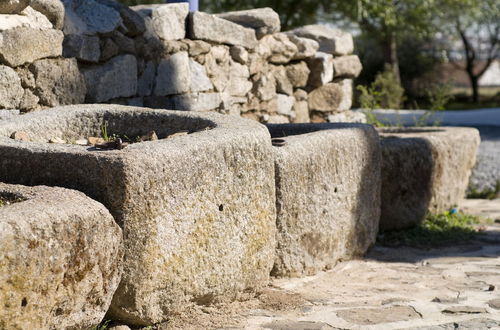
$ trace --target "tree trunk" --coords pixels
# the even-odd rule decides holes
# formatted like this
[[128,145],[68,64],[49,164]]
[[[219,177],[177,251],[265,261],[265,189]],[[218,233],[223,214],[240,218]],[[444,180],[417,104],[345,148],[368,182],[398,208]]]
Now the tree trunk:
[[472,93],[472,98],[473,102],[477,104],[480,102],[480,98],[478,80],[479,80],[477,76],[473,74],[471,75],[469,75],[470,83],[471,81]]
[[386,36],[385,38],[383,48],[384,46],[385,63],[389,65],[397,81],[401,84],[401,79],[400,75],[398,55],[397,49],[397,45],[396,34],[393,32],[386,32]]

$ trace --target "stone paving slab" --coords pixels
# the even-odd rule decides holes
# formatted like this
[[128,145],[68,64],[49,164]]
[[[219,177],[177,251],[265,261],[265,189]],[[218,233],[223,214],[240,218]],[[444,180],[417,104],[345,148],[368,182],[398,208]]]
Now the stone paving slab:
[[[500,329],[500,311],[497,304],[500,297],[500,223],[487,226],[484,232],[473,241],[427,250],[404,247],[389,247],[375,246],[364,260],[354,260],[340,263],[330,271],[299,279],[274,279],[270,286],[253,300],[196,310],[157,328],[159,329],[196,329],[202,327],[208,329],[293,329],[297,330],[314,329],[424,329],[428,330],[455,329]],[[500,205],[500,200],[477,202],[465,201],[471,213],[486,213]]]

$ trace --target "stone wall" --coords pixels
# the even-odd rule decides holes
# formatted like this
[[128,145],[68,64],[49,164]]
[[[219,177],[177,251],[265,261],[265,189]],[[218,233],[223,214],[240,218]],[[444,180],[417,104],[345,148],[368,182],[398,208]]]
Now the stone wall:
[[110,0],[18,0],[1,7],[0,30],[0,109],[19,109],[23,112],[68,104],[91,103],[112,103],[159,108],[200,111],[215,110],[222,113],[238,115],[269,123],[341,121],[354,121],[356,115],[350,111],[352,95],[352,80],[361,72],[361,62],[352,53],[353,43],[351,34],[317,25],[312,25],[282,33],[278,14],[269,8],[212,15],[201,12],[189,13],[187,4],[183,3],[127,7]]

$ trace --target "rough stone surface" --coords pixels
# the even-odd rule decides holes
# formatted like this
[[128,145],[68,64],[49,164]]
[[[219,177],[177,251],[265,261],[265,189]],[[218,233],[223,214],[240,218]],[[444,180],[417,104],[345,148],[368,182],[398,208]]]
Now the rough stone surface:
[[309,88],[313,89],[324,85],[332,81],[334,76],[333,61],[333,55],[321,52],[317,52],[314,56],[307,61],[310,72],[308,83]]
[[281,27],[279,15],[271,8],[265,7],[267,8],[261,8],[246,10],[229,12],[218,14],[216,15],[219,17],[252,29],[256,30],[257,38],[260,38],[267,34],[271,34],[279,32]]
[[282,94],[277,94],[277,113],[282,115],[291,116],[292,116],[292,111],[295,100],[293,96],[290,96]]
[[207,91],[213,89],[213,85],[207,75],[205,67],[193,60],[189,58],[189,69],[190,77],[189,90],[192,92],[200,92]]
[[287,76],[291,84],[296,88],[302,88],[306,87],[309,78],[310,70],[305,62],[301,61],[301,62],[290,64],[285,67]]
[[352,102],[352,87],[351,83],[344,81],[337,83],[329,83],[314,90],[309,94],[308,99],[309,109],[324,112],[332,112],[330,111],[341,112],[350,109]]
[[33,74],[35,79],[35,87],[34,92],[39,99],[41,104],[51,107],[61,105],[78,104],[84,102],[87,90],[84,77],[79,71],[76,59],[72,58],[66,59],[62,58],[56,59],[43,59],[35,62],[28,67]]
[[248,61],[248,53],[246,49],[244,47],[240,46],[232,46],[230,49],[230,54],[233,60],[240,63],[241,64],[246,64]]
[[87,100],[93,102],[101,102],[120,97],[128,97],[136,94],[137,86],[137,69],[136,58],[131,55],[120,55],[101,65],[91,66],[82,70],[85,78],[87,89]]
[[291,42],[286,34],[282,33],[276,33],[278,34],[268,35],[262,38],[259,42],[260,46],[266,48],[269,54],[267,57],[268,61],[275,64],[283,64],[287,63],[293,59],[297,53],[297,46]]
[[380,149],[378,135],[371,126],[359,124],[293,124],[289,125],[268,125],[272,137],[285,138],[286,145],[274,148],[276,175],[278,245],[272,276],[296,276],[311,275],[321,270],[331,268],[336,262],[363,255],[374,242],[378,231],[378,222],[380,211]]
[[155,95],[160,96],[179,94],[188,92],[191,84],[190,64],[190,60],[187,52],[180,52],[171,56],[167,59],[164,59],[159,63],[154,92]]
[[11,68],[7,66],[0,65],[0,109],[3,108],[12,109],[18,107],[21,100],[24,92],[21,84],[21,80],[15,71]]
[[319,51],[339,56],[351,54],[353,52],[354,46],[352,35],[337,29],[333,29],[322,25],[309,25],[292,30],[291,32],[299,37],[309,38],[315,40],[319,43]]
[[30,7],[41,13],[47,17],[49,21],[53,24],[53,27],[59,30],[63,28],[64,23],[65,11],[63,3],[59,0],[30,0]]
[[171,4],[153,5],[142,5],[133,7],[134,10],[143,15],[151,18],[151,26],[158,37],[163,40],[177,40],[184,39],[186,35],[186,21],[189,11],[189,3],[169,3]]
[[296,45],[297,49],[297,53],[294,55],[293,60],[301,60],[309,57],[313,57],[319,49],[319,43],[316,41],[308,38],[304,38],[298,37],[291,33],[287,33],[289,40]]
[[27,27],[35,29],[42,30],[52,29],[53,27],[52,23],[48,20],[46,16],[35,10],[30,7],[26,7],[19,15],[2,15],[2,19],[0,21],[0,31],[12,29],[18,27]]
[[177,95],[172,97],[170,100],[172,102],[172,106],[168,108],[175,110],[204,111],[208,111],[216,109],[220,106],[221,101],[221,97],[219,93],[189,93],[187,94]]
[[333,123],[337,122],[356,123],[367,123],[366,116],[363,112],[346,111],[344,112],[328,115],[328,122],[332,122]]
[[119,12],[115,9],[105,5],[95,0],[63,0],[65,10],[64,29],[63,27],[64,34],[84,34],[88,35],[105,34],[112,32],[122,24],[122,20]]
[[[4,182],[57,185],[78,189],[107,207],[124,230],[125,259],[122,279],[113,299],[109,316],[120,319],[126,324],[150,325],[164,320],[187,304],[206,304],[219,299],[233,299],[238,297],[239,292],[256,290],[267,284],[274,257],[275,237],[275,221],[274,168],[269,134],[265,127],[249,120],[211,113],[180,112],[127,107],[115,105],[78,105],[31,113],[0,123],[0,180]],[[75,139],[92,134],[99,134],[105,120],[109,123],[108,134],[124,134],[128,136],[140,136],[154,129],[160,140],[133,144],[122,150],[98,151],[76,145],[62,145],[45,143],[53,137]],[[7,138],[12,132],[22,130],[29,134],[33,142],[24,143]],[[169,135],[186,129],[194,133],[163,139]]]
[[464,198],[470,175],[476,159],[476,154],[480,141],[478,130],[471,128],[437,127],[426,128],[380,129],[382,152],[382,208],[380,226],[381,230],[391,230],[407,228],[417,224],[423,220],[427,212],[442,212],[448,210]]
[[137,92],[138,96],[147,96],[151,95],[155,81],[156,73],[156,67],[154,62],[150,61],[145,64],[144,70],[138,79]]
[[15,67],[25,63],[31,63],[40,58],[62,56],[63,32],[56,30],[39,30],[26,27],[19,27],[0,32],[0,61],[10,66]]
[[200,12],[194,12],[190,14],[188,26],[189,26],[189,39],[200,39],[206,41],[246,47],[244,48],[251,49],[257,45],[257,40],[255,35],[255,31],[224,19],[208,14]]
[[68,34],[70,35],[65,35],[63,45],[63,57],[74,57],[81,61],[97,63],[101,57],[99,37],[95,36],[78,35],[72,34]]
[[362,65],[360,61],[358,56],[354,55],[350,55],[348,56],[344,56],[333,58],[334,77],[339,77],[355,79],[361,73],[362,69]]
[[0,197],[15,196],[24,200],[0,208],[0,305],[0,329],[46,329],[89,328],[99,323],[103,318],[111,302],[113,294],[119,283],[122,271],[122,232],[107,209],[103,205],[92,200],[82,193],[60,188],[15,186],[0,183]]
[[287,72],[284,66],[273,66],[272,69],[276,82],[276,89],[278,93],[283,93],[287,95],[293,95],[293,86],[288,77]]
[[30,0],[3,0],[0,4],[0,14],[18,14],[30,4]]

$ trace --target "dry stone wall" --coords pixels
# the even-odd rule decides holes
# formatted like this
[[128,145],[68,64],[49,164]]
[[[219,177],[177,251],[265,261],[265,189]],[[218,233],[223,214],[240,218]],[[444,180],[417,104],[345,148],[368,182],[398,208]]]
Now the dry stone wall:
[[361,62],[353,54],[353,42],[350,34],[323,26],[313,25],[282,33],[278,14],[269,8],[264,8],[213,15],[201,12],[189,13],[187,3],[136,6],[130,8],[110,0],[33,0],[15,2],[0,9],[0,68],[0,109],[19,109],[23,112],[68,104],[91,103],[110,103],[182,110],[203,111],[214,110],[223,113],[238,115],[269,123],[347,121],[359,119],[350,111],[352,94],[352,80],[361,72]]

